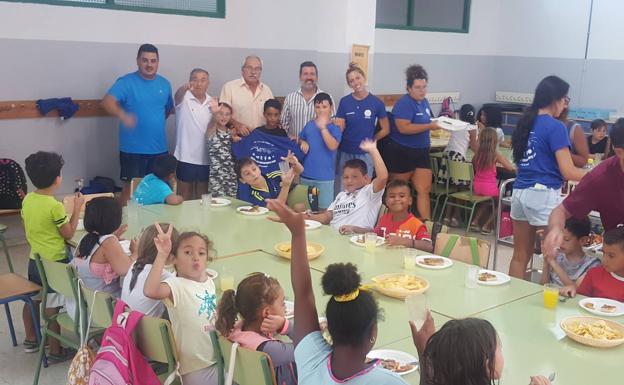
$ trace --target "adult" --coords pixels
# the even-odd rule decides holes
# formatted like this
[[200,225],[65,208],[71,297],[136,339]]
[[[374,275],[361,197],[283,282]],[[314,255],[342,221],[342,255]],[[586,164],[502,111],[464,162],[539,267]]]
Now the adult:
[[392,111],[396,125],[391,126],[389,139],[384,147],[384,158],[390,174],[390,179],[398,179],[406,181],[411,181],[417,193],[417,210],[422,219],[431,219],[430,195],[432,180],[432,174],[429,155],[430,143],[430,130],[437,130],[441,129],[436,122],[431,121],[432,115],[428,100],[426,98],[428,79],[428,75],[425,69],[419,65],[411,65],[406,70],[406,87],[407,93],[398,100],[394,106]]
[[[316,65],[310,61],[306,61],[300,64],[299,76],[300,82],[300,88],[286,96],[281,117],[281,123],[282,127],[288,134],[290,138],[297,140],[303,128],[307,123],[315,118],[315,113],[314,98],[320,93],[324,92],[318,86],[318,70]],[[333,99],[330,104],[333,106]]]
[[599,213],[605,231],[615,228],[619,225],[624,223],[624,117],[616,121],[611,131],[611,140],[614,145],[615,156],[608,158],[595,167],[584,177],[573,191],[565,198],[563,202],[552,211],[549,218],[547,236],[545,240],[545,252],[555,255],[557,249],[563,241],[563,230],[566,219],[570,217],[581,218],[586,218],[591,211],[595,211]]
[[577,122],[568,118],[569,111],[569,107],[566,107],[559,118],[565,125],[568,133],[571,144],[571,154],[573,162],[576,167],[582,167],[586,165],[589,158],[589,147],[587,141],[587,137],[582,126]]
[[154,158],[167,153],[166,120],[173,110],[172,88],[168,80],[157,74],[159,63],[159,55],[158,50],[153,44],[143,44],[139,48],[136,60],[138,70],[118,78],[101,101],[102,107],[110,114],[119,118],[120,168],[120,178],[123,183],[121,199],[124,204],[130,197],[130,183],[133,178],[142,177],[149,173]]
[[[388,135],[390,128],[384,103],[377,97],[368,91],[366,75],[355,63],[351,63],[346,72],[347,83],[354,92],[341,98],[334,123],[342,129],[342,139],[338,148],[336,174],[334,188],[334,196],[343,190],[342,181],[342,171],[346,162],[351,159],[361,159],[366,163],[369,175],[372,177],[374,170],[373,161],[369,154],[360,149],[360,143],[366,139],[378,140]],[[376,134],[375,131],[377,120],[381,128]]]
[[569,84],[557,76],[549,76],[540,81],[536,89],[533,102],[523,113],[512,136],[513,156],[518,169],[512,197],[511,214],[513,226],[514,249],[509,274],[517,278],[524,278],[526,268],[534,250],[536,230],[542,229],[547,225],[550,212],[560,203],[560,190],[564,180],[579,181],[585,173],[574,166],[570,152],[570,141],[565,125],[558,119],[569,101],[568,94]]
[[248,135],[252,130],[265,124],[265,119],[263,115],[264,102],[274,97],[269,86],[261,82],[262,65],[262,61],[258,56],[252,55],[246,57],[241,68],[242,78],[237,79],[227,82],[221,90],[220,101],[226,103],[233,109],[232,122],[236,127],[239,134]]
[[176,177],[178,181],[178,193],[186,200],[196,199],[208,192],[208,186],[210,170],[209,165],[209,156],[205,138],[208,125],[212,118],[212,113],[217,111],[219,107],[216,100],[211,97],[207,92],[209,85],[209,74],[205,69],[196,68],[191,71],[189,81],[178,88],[174,97],[176,112],[176,146],[174,154],[178,161],[176,172]]

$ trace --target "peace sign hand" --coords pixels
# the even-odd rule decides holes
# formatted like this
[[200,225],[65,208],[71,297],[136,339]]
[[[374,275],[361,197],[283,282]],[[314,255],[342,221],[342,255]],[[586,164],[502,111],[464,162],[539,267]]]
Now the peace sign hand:
[[169,224],[166,232],[163,231],[159,223],[155,223],[155,226],[158,232],[158,236],[154,238],[154,243],[158,251],[158,258],[167,258],[171,252],[172,247],[172,243],[171,238],[173,229],[173,225]]

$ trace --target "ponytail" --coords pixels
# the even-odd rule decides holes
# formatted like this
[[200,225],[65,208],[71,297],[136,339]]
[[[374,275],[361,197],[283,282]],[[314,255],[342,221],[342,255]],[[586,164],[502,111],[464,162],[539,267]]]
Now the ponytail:
[[230,334],[234,326],[238,313],[236,306],[236,295],[235,291],[230,289],[225,291],[222,295],[217,307],[217,319],[215,325],[216,330],[222,335],[226,337]]
[[87,258],[90,254],[96,244],[99,244],[99,234],[95,232],[89,232],[82,238],[79,244],[78,249],[78,258]]
[[145,263],[141,261],[137,260],[134,264],[131,271],[130,275],[131,275],[130,283],[129,288],[130,286],[130,291],[132,291],[136,284],[138,277],[143,270],[145,266]]
[[518,122],[517,126],[512,135],[512,145],[514,162],[518,164],[523,158],[528,145],[528,139],[538,112],[538,108],[532,105],[526,109]]

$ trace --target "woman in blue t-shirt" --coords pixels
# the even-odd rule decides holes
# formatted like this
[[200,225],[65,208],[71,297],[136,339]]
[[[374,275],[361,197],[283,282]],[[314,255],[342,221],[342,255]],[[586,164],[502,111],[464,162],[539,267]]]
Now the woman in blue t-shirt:
[[390,173],[390,179],[398,179],[406,181],[411,181],[417,192],[417,210],[422,219],[431,219],[430,194],[432,182],[432,174],[429,156],[430,142],[430,130],[439,130],[437,123],[431,121],[432,115],[428,100],[426,98],[428,75],[425,69],[419,65],[411,65],[406,70],[406,85],[407,93],[398,100],[392,110],[396,124],[391,125],[390,136],[384,146],[382,155]]
[[585,173],[574,166],[570,151],[570,141],[565,125],[558,119],[570,100],[568,96],[569,84],[557,76],[548,76],[538,84],[532,104],[523,113],[512,136],[513,156],[518,169],[512,197],[511,215],[513,222],[514,249],[509,274],[517,278],[523,278],[528,262],[533,254],[536,230],[544,228],[548,223],[549,214],[560,202],[560,190],[564,180],[579,181]]
[[[343,190],[342,181],[342,171],[346,162],[351,159],[361,159],[366,163],[368,175],[372,177],[374,169],[372,159],[367,153],[360,149],[360,143],[366,139],[378,140],[388,135],[390,128],[384,103],[380,99],[369,92],[366,85],[367,81],[364,71],[355,64],[351,63],[346,73],[347,84],[354,91],[340,100],[334,123],[342,129],[342,138],[338,148],[336,160],[336,174],[334,188],[334,196]],[[375,128],[378,120],[381,130],[375,133]]]

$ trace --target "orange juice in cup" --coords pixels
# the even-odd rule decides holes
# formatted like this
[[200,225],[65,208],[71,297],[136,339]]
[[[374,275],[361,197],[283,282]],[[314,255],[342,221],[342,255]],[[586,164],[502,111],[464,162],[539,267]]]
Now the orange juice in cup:
[[559,287],[554,284],[545,284],[543,291],[543,299],[544,307],[551,309],[556,309],[559,298]]

